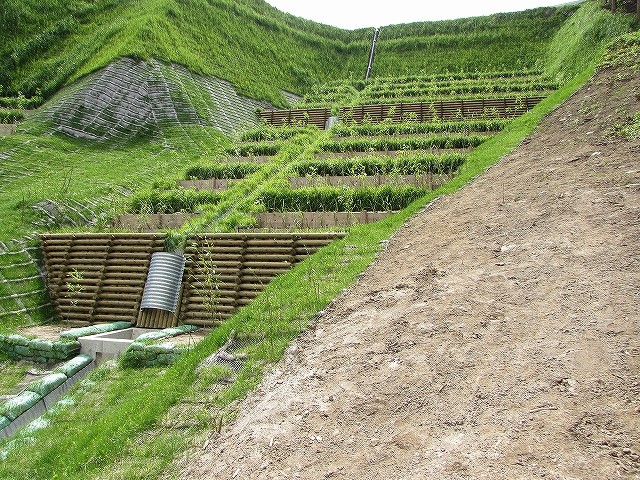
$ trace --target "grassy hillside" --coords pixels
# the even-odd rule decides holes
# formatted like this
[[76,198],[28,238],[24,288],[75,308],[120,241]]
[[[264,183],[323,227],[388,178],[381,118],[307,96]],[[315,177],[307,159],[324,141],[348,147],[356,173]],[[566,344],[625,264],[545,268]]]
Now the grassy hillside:
[[[150,0],[49,1],[45,10],[37,0],[19,0],[8,4],[0,13],[0,84],[10,93],[21,91],[29,96],[40,90],[48,97],[63,86],[124,56],[140,59],[154,58],[183,65],[195,73],[223,78],[235,85],[242,94],[277,104],[284,102],[280,89],[303,93],[312,85],[334,78],[361,77],[365,72],[372,31],[368,29],[347,31],[294,17],[278,11],[261,0]],[[470,19],[391,26],[383,29],[374,74],[387,75],[425,70],[430,72],[530,67],[542,60],[548,41],[576,8],[564,7]]]
[[39,88],[48,96],[60,87],[110,63],[114,59],[125,56],[142,59],[156,58],[186,66],[193,72],[220,77],[229,81],[249,96],[278,103],[284,102],[279,89],[302,90],[313,78],[326,78],[352,68],[364,71],[368,46],[367,32],[346,32],[335,28],[298,20],[279,12],[260,1],[196,0],[179,1],[175,0],[119,1],[107,0],[63,2],[53,0],[45,10],[34,0],[21,0],[12,4],[3,14],[2,25],[11,27],[0,29],[0,83],[13,92],[20,90],[29,95]]
[[465,71],[510,69],[539,67],[548,45],[556,32],[577,10],[577,4],[555,8],[539,8],[522,12],[498,14],[482,17],[474,17],[451,21],[427,22],[393,26],[382,28],[375,68],[376,75],[389,75],[421,72],[432,73]]

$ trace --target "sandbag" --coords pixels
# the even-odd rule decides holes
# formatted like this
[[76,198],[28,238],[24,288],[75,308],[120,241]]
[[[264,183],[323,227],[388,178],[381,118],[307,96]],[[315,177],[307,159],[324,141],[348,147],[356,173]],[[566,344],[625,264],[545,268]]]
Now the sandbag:
[[67,380],[67,376],[63,373],[52,373],[41,378],[35,381],[28,386],[26,390],[39,394],[42,397],[44,397],[50,393]]
[[22,393],[0,405],[0,416],[6,417],[12,421],[14,420],[41,400],[41,396],[39,394],[29,391],[24,391]]
[[68,379],[74,375],[92,362],[93,360],[91,356],[84,354],[82,354],[75,357],[56,368],[54,372],[65,374]]

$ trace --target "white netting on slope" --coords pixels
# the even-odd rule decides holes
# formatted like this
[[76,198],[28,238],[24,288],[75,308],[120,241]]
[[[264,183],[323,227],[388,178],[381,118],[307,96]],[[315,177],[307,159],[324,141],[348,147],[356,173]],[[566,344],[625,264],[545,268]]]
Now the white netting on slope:
[[[269,104],[239,95],[233,86],[224,80],[194,74],[182,66],[165,64],[156,60],[142,61],[123,58],[62,91],[42,108],[35,118],[39,120],[51,122],[53,130],[75,137],[98,141],[123,142],[140,135],[163,135],[166,130],[189,126],[210,126],[228,134],[258,122],[256,108],[270,108]],[[183,131],[184,135],[188,138],[190,133]]]

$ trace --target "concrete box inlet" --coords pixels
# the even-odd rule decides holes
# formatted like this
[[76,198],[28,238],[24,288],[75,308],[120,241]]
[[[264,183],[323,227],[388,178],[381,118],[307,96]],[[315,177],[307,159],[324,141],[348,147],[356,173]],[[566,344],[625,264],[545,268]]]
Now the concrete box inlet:
[[97,365],[123,354],[133,342],[136,339],[141,335],[155,330],[134,327],[126,329],[82,337],[78,339],[81,345],[80,353],[89,355],[94,358]]

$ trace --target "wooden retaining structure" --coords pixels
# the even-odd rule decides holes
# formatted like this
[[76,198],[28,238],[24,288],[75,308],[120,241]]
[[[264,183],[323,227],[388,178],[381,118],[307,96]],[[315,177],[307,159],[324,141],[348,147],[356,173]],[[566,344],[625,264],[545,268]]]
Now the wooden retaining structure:
[[203,326],[213,326],[231,316],[237,308],[248,304],[278,275],[287,271],[293,266],[337,238],[342,238],[345,233],[244,233],[204,234],[190,238],[185,253],[187,261],[180,317],[181,323]]
[[40,236],[47,283],[52,303],[59,317],[64,320],[85,322],[89,324],[104,322],[123,321],[136,321],[152,252],[163,251],[165,235],[161,234],[46,234]]
[[290,177],[289,182],[292,189],[294,189],[317,186],[339,186],[353,188],[362,188],[372,186],[395,185],[410,185],[422,187],[429,187],[430,190],[437,188],[453,178],[453,174],[439,173],[441,174],[426,173],[418,175],[383,175],[361,176],[318,176]]
[[198,190],[218,191],[225,190],[230,186],[230,182],[237,181],[243,179],[222,179],[212,178],[214,179],[199,180],[184,180],[178,181],[179,185],[186,189],[190,188],[194,188]]
[[[341,107],[339,117],[344,121],[350,121],[361,123],[365,120],[372,122],[378,122],[386,120],[401,121],[409,120],[423,122],[438,120],[446,121],[470,119],[489,116],[493,118],[508,118],[518,116],[528,111],[540,102],[545,96],[530,96],[532,97],[510,98],[443,100],[428,102],[377,104],[362,105],[351,107]],[[330,116],[330,110],[326,108],[322,109],[298,109],[265,111],[258,113],[261,119],[274,126],[281,126],[295,124],[313,124],[324,130],[327,121]]]
[[309,212],[262,212],[256,214],[257,228],[279,229],[284,230],[347,227],[358,224],[371,223],[381,220],[397,212],[393,211],[385,212],[373,212],[369,211],[357,212],[321,212],[311,211]]
[[180,212],[168,214],[124,214],[118,215],[114,223],[113,227],[138,232],[155,232],[167,229],[176,229],[181,227],[188,221],[196,217],[196,213],[187,213]]
[[413,121],[424,122],[436,120],[447,121],[471,119],[489,116],[493,118],[508,118],[522,115],[539,103],[545,97],[541,96],[534,97],[483,99],[474,99],[450,101],[407,103],[370,105],[362,105],[354,107],[343,107],[340,111],[340,118],[346,121],[353,121],[359,123],[365,121],[378,122],[386,120],[405,121],[409,119]]
[[330,116],[330,110],[326,108],[313,108],[309,109],[299,109],[277,110],[271,110],[259,112],[259,117],[263,120],[272,125],[280,126],[287,125],[314,125],[321,129],[324,129]]
[[64,321],[70,321],[80,325],[118,321],[128,321],[146,328],[164,328],[182,323],[204,326],[213,326],[233,314],[237,308],[247,304],[277,275],[286,271],[335,239],[346,235],[338,232],[302,233],[269,233],[247,232],[196,235],[188,238],[185,254],[187,259],[178,311],[173,313],[156,310],[139,309],[152,253],[163,251],[165,235],[156,233],[144,234],[41,234],[41,245],[50,297],[59,317]]

